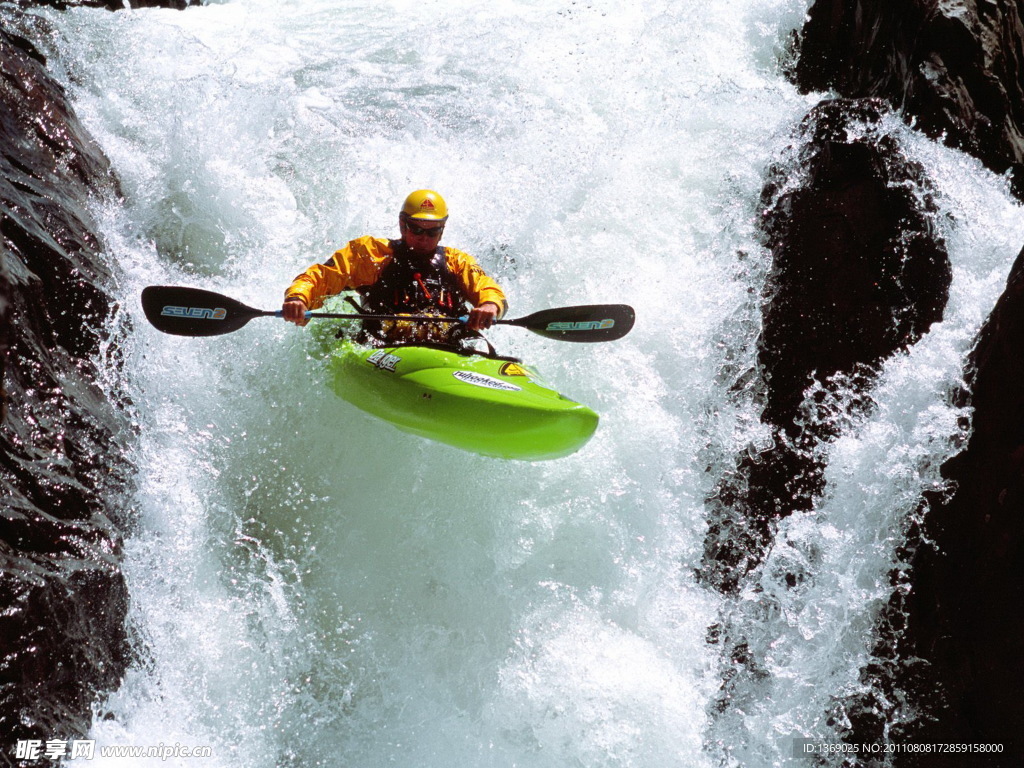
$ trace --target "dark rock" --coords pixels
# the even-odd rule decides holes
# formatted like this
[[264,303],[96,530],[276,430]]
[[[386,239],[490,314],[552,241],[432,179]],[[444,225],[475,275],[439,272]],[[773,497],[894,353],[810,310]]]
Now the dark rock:
[[951,277],[948,257],[933,224],[935,209],[927,190],[923,169],[905,159],[895,139],[881,128],[887,107],[879,100],[854,101],[838,100],[819,104],[803,122],[800,165],[806,176],[795,189],[786,169],[776,169],[764,192],[765,213],[762,227],[773,256],[758,359],[768,384],[765,420],[783,427],[791,434],[807,389],[815,378],[823,382],[837,374],[854,375],[860,365],[874,368],[894,352],[916,341],[943,313]]
[[1024,199],[1024,6],[1017,0],[815,0],[805,26],[794,78],[803,91],[834,90],[845,98],[879,97],[888,101],[928,135],[971,153],[996,173],[1012,172],[1015,193]]
[[[1024,250],[1013,265],[1005,291],[982,330],[968,363],[968,392],[961,393],[962,403],[973,407],[972,428],[966,448],[943,466],[942,473],[953,493],[927,495],[919,530],[912,531],[905,559],[911,568],[896,575],[898,588],[881,619],[873,669],[865,670],[865,682],[872,686],[870,697],[888,704],[878,709],[877,718],[899,725],[889,733],[897,741],[1002,744],[1003,752],[984,755],[931,755],[928,760],[905,754],[898,759],[898,766],[1020,766],[1024,750],[1024,622],[1024,444],[1024,361],[1020,341],[1024,336]],[[855,709],[862,701],[847,704]]]
[[703,577],[725,591],[734,589],[739,579],[760,561],[771,540],[774,522],[793,511],[810,509],[822,489],[822,464],[817,455],[823,443],[835,437],[845,423],[871,405],[865,393],[885,358],[915,342],[942,316],[951,279],[949,259],[933,224],[934,209],[921,168],[905,160],[895,139],[883,129],[886,106],[879,100],[837,100],[821,104],[806,117],[791,159],[773,169],[764,192],[763,232],[774,259],[769,276],[757,356],[764,383],[763,421],[774,428],[774,447],[745,454],[717,489],[705,553]]
[[4,416],[0,429],[0,732],[4,738],[0,765],[13,759],[8,750],[18,738],[50,739],[84,734],[91,721],[90,705],[98,693],[116,686],[126,663],[126,589],[119,567],[120,538],[112,518],[124,516],[128,468],[121,450],[130,433],[124,408],[110,402],[99,384],[101,351],[111,347],[104,327],[114,309],[108,290],[112,276],[102,262],[88,207],[94,196],[116,194],[108,164],[71,111],[61,88],[45,73],[44,60],[27,41],[0,28],[0,351],[0,376],[4,389]]

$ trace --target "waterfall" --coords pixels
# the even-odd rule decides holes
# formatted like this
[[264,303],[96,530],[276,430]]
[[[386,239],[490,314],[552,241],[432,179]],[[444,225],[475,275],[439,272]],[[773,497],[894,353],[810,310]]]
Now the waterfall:
[[[124,371],[137,413],[137,527],[127,539],[125,561],[137,658],[122,685],[97,708],[92,734],[98,745],[209,745],[205,766],[665,767],[806,765],[793,754],[794,738],[835,741],[832,705],[860,690],[875,617],[891,591],[888,575],[922,491],[940,485],[938,466],[954,452],[963,413],[948,402],[975,334],[994,303],[1024,236],[1024,224],[1002,178],[894,120],[889,128],[932,179],[954,275],[946,317],[909,350],[886,363],[871,395],[878,406],[827,445],[826,491],[813,510],[783,519],[771,552],[735,595],[724,596],[700,584],[707,498],[732,456],[768,439],[755,396],[733,385],[754,367],[760,293],[771,258],[758,236],[759,199],[767,168],[790,144],[794,126],[820,96],[799,94],[782,73],[808,0],[729,0],[700,4],[554,0],[385,2],[229,0],[183,11],[44,11],[74,104],[121,178],[124,200],[97,212],[131,334]],[[163,336],[145,323],[137,297],[145,284],[190,284],[275,309],[292,277],[357,235],[395,236],[400,200],[422,186],[441,190],[452,212],[443,243],[469,251],[503,285],[516,316],[552,306],[623,301],[637,308],[637,326],[627,338],[611,344],[565,345],[510,328],[491,332],[494,345],[535,365],[555,387],[603,416],[596,438],[572,458],[535,464],[487,459],[406,435],[335,398],[310,332],[264,318],[229,336],[199,339]],[[195,765],[177,756],[151,765]]]

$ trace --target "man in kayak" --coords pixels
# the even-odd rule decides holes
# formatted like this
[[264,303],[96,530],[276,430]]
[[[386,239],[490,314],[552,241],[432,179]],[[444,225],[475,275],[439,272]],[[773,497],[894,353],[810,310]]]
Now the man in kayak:
[[[366,236],[355,239],[334,253],[326,263],[312,266],[296,278],[285,292],[283,318],[303,327],[307,323],[306,310],[320,308],[325,298],[354,288],[362,294],[364,311],[379,314],[422,314],[452,317],[465,315],[469,304],[467,327],[471,332],[489,328],[507,309],[505,294],[497,283],[485,273],[472,256],[456,249],[438,245],[448,218],[447,204],[437,192],[419,189],[407,196],[399,215],[400,240],[390,240]],[[431,324],[444,335],[457,324]],[[392,339],[401,335],[392,324],[383,331]],[[403,323],[407,338],[410,324]]]

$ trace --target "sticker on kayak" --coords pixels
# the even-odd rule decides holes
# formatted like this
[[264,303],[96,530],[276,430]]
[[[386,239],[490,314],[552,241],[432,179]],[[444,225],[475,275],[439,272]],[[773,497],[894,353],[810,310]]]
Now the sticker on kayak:
[[499,370],[499,374],[512,377],[517,376],[527,377],[530,375],[528,371],[517,363],[508,362],[503,364]]
[[382,370],[395,372],[397,364],[401,361],[400,357],[389,353],[383,350],[379,350],[370,355],[366,361]]
[[161,315],[164,316],[203,319],[222,320],[226,318],[228,312],[223,308],[216,308],[186,307],[166,305],[162,308]]
[[547,325],[546,330],[551,331],[578,331],[601,330],[613,328],[615,325],[615,320],[611,318],[608,319],[588,321],[566,322],[552,322]]
[[453,376],[457,379],[465,383],[477,386],[506,391],[520,391],[521,387],[489,376],[468,371],[460,371],[453,372]]

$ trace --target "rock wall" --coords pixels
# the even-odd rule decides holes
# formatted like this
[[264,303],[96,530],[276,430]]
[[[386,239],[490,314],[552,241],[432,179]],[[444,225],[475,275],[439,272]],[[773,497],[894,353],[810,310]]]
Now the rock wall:
[[[945,696],[936,718],[915,728],[919,739],[1004,744],[1004,761],[989,764],[1020,765],[1024,760],[1024,583],[1024,386],[1024,249],[1011,269],[1005,290],[980,333],[967,368],[973,430],[966,448],[942,467],[943,476],[957,488],[951,498],[929,497],[923,537],[929,544],[919,546],[911,564],[912,589],[906,601],[907,628],[898,645],[900,659],[923,659]],[[948,759],[933,765],[962,765]]]
[[[959,396],[973,407],[971,438],[961,453],[942,468],[955,493],[922,499],[922,525],[911,532],[893,576],[893,599],[879,621],[875,659],[862,673],[868,693],[838,705],[833,720],[853,741],[1002,743],[1003,753],[982,755],[901,754],[893,759],[895,766],[1018,766],[1024,758],[1024,706],[1019,695],[1024,686],[1024,579],[1022,541],[1024,514],[1024,389],[1020,387],[1024,338],[1024,251],[1013,268],[1005,292],[980,334],[964,375],[971,388]],[[793,76],[804,91],[832,89],[850,98],[876,97],[887,101],[903,118],[929,135],[977,156],[993,171],[1009,174],[1014,194],[1024,199],[1024,6],[1017,0],[818,0],[811,7]],[[783,321],[781,343],[772,343],[773,331],[766,327],[761,349],[769,396],[766,417],[786,430],[794,399],[791,385],[775,395],[771,373],[781,368],[794,383],[802,377],[799,358]],[[821,259],[838,259],[848,270],[881,268],[881,264],[862,264],[837,241],[820,240]],[[776,265],[769,288],[774,295],[799,294],[799,277]],[[878,200],[844,195],[855,220],[879,218]],[[846,154],[849,181],[868,174],[875,161],[864,151]],[[843,316],[855,318],[841,303],[812,323],[817,330],[827,329]],[[813,463],[783,468],[779,482],[813,475]],[[782,241],[799,250],[805,226],[795,219]],[[834,349],[823,351],[823,360],[852,360],[840,335]],[[872,297],[862,293],[856,302],[868,309]],[[769,301],[765,313],[766,326],[777,308]],[[911,221],[910,236],[928,239]],[[892,317],[891,332],[899,336],[899,318]],[[869,364],[875,353],[865,348],[863,360]]]
[[1013,264],[1005,291],[982,329],[968,362],[966,376],[969,390],[959,393],[960,403],[973,406],[972,432],[965,448],[941,468],[944,479],[956,490],[950,497],[929,494],[923,502],[923,524],[908,537],[905,567],[893,575],[900,584],[881,618],[874,662],[864,673],[871,690],[854,701],[845,702],[840,720],[850,721],[852,738],[878,740],[885,728],[896,742],[1002,744],[1001,754],[901,756],[896,765],[942,768],[965,766],[1018,766],[1024,757],[1024,607],[1024,397],[1019,383],[1024,375],[1024,356],[1020,353],[1024,330],[1024,249]]
[[0,27],[0,352],[0,380],[3,384],[3,415],[0,431],[0,764],[15,764],[12,752],[16,739],[67,738],[84,734],[91,721],[90,705],[98,693],[117,685],[126,662],[126,588],[119,569],[120,527],[127,524],[125,487],[130,472],[121,450],[131,438],[125,403],[111,402],[99,385],[102,365],[116,366],[116,359],[101,360],[101,345],[108,341],[104,327],[114,308],[109,293],[112,277],[103,260],[88,210],[91,199],[117,194],[107,162],[71,112],[63,91],[46,73],[45,60],[30,43]]
[[[118,188],[106,159],[75,116],[61,87],[47,74],[45,57],[28,41],[7,27],[19,12],[11,4],[0,17],[0,379],[0,733],[0,765],[50,765],[53,761],[17,761],[12,751],[17,739],[68,739],[85,735],[91,723],[93,701],[118,685],[130,657],[126,626],[127,591],[119,566],[122,534],[130,529],[132,513],[127,504],[131,474],[125,452],[133,439],[129,403],[117,394],[118,340],[109,336],[108,322],[116,310],[110,292],[114,277],[104,261],[88,207],[98,199],[116,197]],[[199,0],[71,0],[33,3],[23,0],[17,6],[165,7],[182,9]]]
[[131,655],[125,622],[129,596],[120,570],[121,536],[131,530],[129,447],[133,440],[129,402],[118,392],[119,343],[109,322],[117,309],[110,293],[115,276],[104,260],[89,207],[99,199],[117,199],[117,184],[105,157],[77,119],[62,88],[47,73],[45,57],[12,27],[23,27],[20,8],[85,6],[112,9],[158,7],[183,9],[201,0],[21,0],[7,4],[0,15],[0,425],[0,765],[54,765],[53,761],[17,761],[13,749],[17,739],[66,739],[85,736],[91,724],[93,702],[118,685]]
[[847,98],[879,97],[889,102],[919,129],[975,156],[997,173],[1011,172],[1016,196],[1024,198],[1024,5],[1014,0],[816,0],[809,11],[794,78],[804,92],[832,90]]

